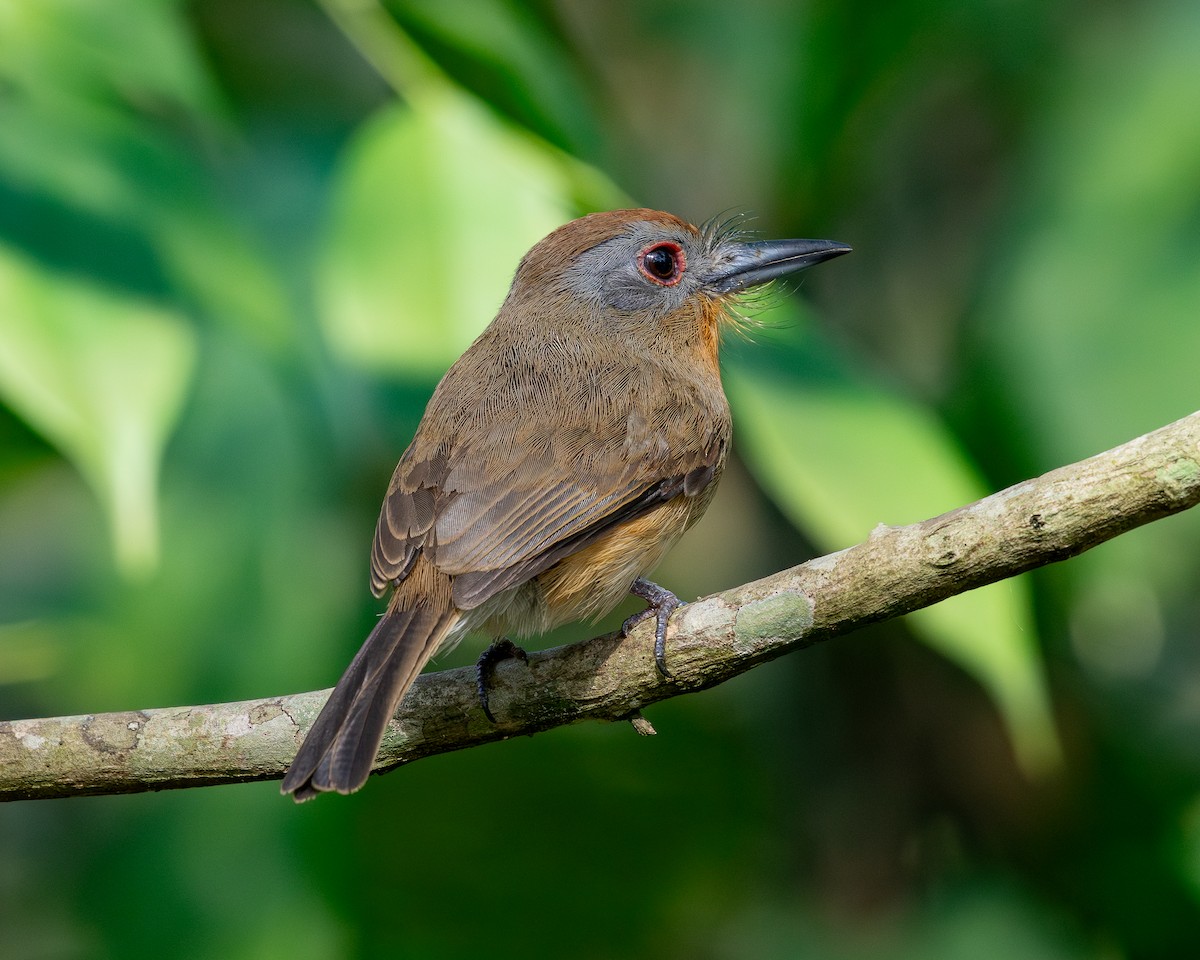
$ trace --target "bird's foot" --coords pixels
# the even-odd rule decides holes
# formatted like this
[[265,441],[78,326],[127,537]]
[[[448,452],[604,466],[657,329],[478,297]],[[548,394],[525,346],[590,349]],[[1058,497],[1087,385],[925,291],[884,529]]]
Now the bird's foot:
[[528,657],[526,651],[507,638],[500,638],[492,644],[480,655],[476,665],[478,699],[485,715],[493,724],[497,722],[490,708],[489,701],[489,689],[492,683],[496,666],[501,662],[508,659],[518,659],[527,663]]
[[639,623],[652,616],[656,618],[654,662],[663,677],[671,677],[665,661],[666,637],[667,623],[672,613],[683,604],[675,594],[642,577],[637,577],[629,588],[631,593],[645,600],[650,605],[644,610],[631,616],[624,621],[621,630],[622,636],[626,636],[631,629]]

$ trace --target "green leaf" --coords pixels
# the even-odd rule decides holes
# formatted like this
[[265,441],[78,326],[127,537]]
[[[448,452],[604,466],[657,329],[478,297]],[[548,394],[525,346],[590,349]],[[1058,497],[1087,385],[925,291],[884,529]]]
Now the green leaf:
[[[807,385],[732,363],[726,374],[727,389],[735,409],[737,449],[766,491],[792,521],[805,530],[822,550],[835,551],[864,540],[877,524],[901,525],[932,517],[985,496],[987,491],[951,437],[930,412],[893,395],[844,382]],[[1028,582],[1019,578],[965,593],[909,615],[909,621],[920,638],[958,664],[983,685],[1003,713],[1021,763],[1031,772],[1045,769],[1057,759],[1057,745],[1038,653]]]
[[497,313],[519,260],[537,240],[579,212],[580,205],[621,203],[620,194],[598,174],[506,124],[472,98],[447,87],[429,91],[414,108],[388,107],[360,133],[344,157],[334,197],[332,223],[318,271],[317,296],[324,329],[332,347],[345,359],[361,367],[438,376]]
[[1080,40],[1068,75],[1055,87],[1036,154],[1030,157],[1008,229],[998,236],[981,326],[1005,382],[1025,413],[1025,432],[1047,467],[1088,456],[1193,411],[1197,407],[1196,358],[1200,356],[1200,272],[1195,268],[1200,252],[1200,125],[1180,120],[1200,114],[1200,77],[1195,56],[1200,40],[1200,6],[1156,8],[1122,40],[1123,56],[1114,59],[1095,52],[1111,42],[1106,30]]
[[[0,230],[13,245],[31,247],[78,271],[146,291],[169,286],[180,297],[200,305],[209,316],[273,346],[286,342],[293,328],[285,293],[254,237],[219,191],[214,172],[204,164],[228,144],[219,97],[177,2],[145,4],[87,4],[50,0],[45,3],[11,5],[0,18],[0,120],[6,135],[0,138],[0,189],[13,188],[20,197],[34,201],[34,213],[0,208]],[[46,210],[64,220],[44,223]]]
[[[1200,5],[1150,5],[1120,38],[1121,57],[1107,57],[1113,35],[1099,22],[1075,35],[1073,53],[1045,105],[1041,130],[1017,179],[1022,185],[1005,228],[997,232],[989,276],[977,300],[983,307],[978,323],[987,357],[986,374],[1002,382],[1020,426],[1021,443],[1044,469],[1093,455],[1197,409],[1197,360],[1200,356],[1200,125],[1183,120],[1200,115],[1200,74],[1195,65],[1200,39]],[[1200,548],[1200,512],[1193,511],[1164,523],[1156,523],[1074,560],[1068,569],[1074,606],[1070,640],[1081,665],[1101,681],[1137,681],[1158,671],[1164,682],[1185,683],[1170,663],[1170,608],[1193,603],[1196,587],[1194,558]]]
[[89,4],[66,0],[41,0],[37,3],[7,3],[0,14],[0,78],[28,92],[40,102],[62,106],[72,101],[109,105],[123,112],[134,106],[151,112],[183,109],[198,116],[215,113],[216,93],[191,38],[183,2]]
[[160,307],[43,268],[0,245],[0,399],[73,461],[89,482],[109,516],[118,564],[127,575],[145,574],[156,565],[158,544],[157,489],[159,467],[165,442],[177,418],[193,364],[195,349],[193,334],[177,315]]
[[459,63],[455,78],[500,110],[508,110],[552,142],[574,150],[575,155],[595,155],[603,147],[593,105],[582,79],[583,65],[527,4],[505,0],[444,0],[436,4],[403,0],[390,0],[385,5],[418,41],[425,35],[453,53],[441,59],[445,68],[448,60]]

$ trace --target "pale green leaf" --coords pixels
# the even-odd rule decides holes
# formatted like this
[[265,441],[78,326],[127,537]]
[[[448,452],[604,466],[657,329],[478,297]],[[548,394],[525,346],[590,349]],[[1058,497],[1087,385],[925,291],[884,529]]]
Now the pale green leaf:
[[178,415],[191,372],[195,350],[193,334],[177,315],[162,308],[44,268],[0,245],[0,399],[73,461],[94,489],[110,520],[118,564],[128,575],[144,574],[156,564],[158,544],[157,491],[159,467],[165,442]]
[[[746,371],[735,364],[726,374],[727,386],[735,411],[738,450],[774,502],[825,551],[835,551],[864,540],[877,524],[901,525],[925,519],[981,498],[987,492],[956,444],[928,411],[892,395],[844,383],[807,386],[781,376]],[[978,680],[994,699],[1008,724],[1018,756],[1028,771],[1042,770],[1057,757],[1057,748],[1037,646],[1028,583],[1019,578],[968,592],[909,616],[916,633]]]
[[110,104],[123,110],[133,107],[154,111],[169,105],[203,116],[216,113],[217,96],[188,26],[184,4],[178,0],[132,3],[91,3],[86,0],[39,0],[35,3],[17,1],[0,4],[0,77],[43,103],[61,105],[72,101]]
[[440,374],[497,313],[519,260],[535,242],[578,212],[578,203],[619,203],[619,193],[593,172],[502,122],[473,98],[447,87],[429,92],[415,108],[397,106],[386,109],[355,139],[343,161],[333,202],[332,223],[318,272],[317,299],[328,341],[344,359],[364,367],[428,375]]
[[[0,83],[5,91],[0,142],[0,181],[60,213],[71,225],[102,225],[120,249],[95,252],[73,235],[54,244],[54,255],[89,273],[99,259],[107,276],[151,286],[159,270],[180,295],[190,298],[213,318],[273,345],[284,343],[292,331],[285,293],[255,238],[214,187],[201,142],[215,147],[224,133],[219,96],[196,49],[179,2],[97,4],[49,0],[44,3],[0,4]],[[41,235],[40,223],[5,224],[13,243]],[[114,264],[130,272],[121,278]]]

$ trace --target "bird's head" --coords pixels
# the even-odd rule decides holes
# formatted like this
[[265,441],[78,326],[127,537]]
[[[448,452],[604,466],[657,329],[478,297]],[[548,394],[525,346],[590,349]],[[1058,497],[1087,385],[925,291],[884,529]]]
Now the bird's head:
[[743,234],[717,224],[699,228],[668,213],[647,209],[629,209],[592,214],[565,224],[538,243],[522,260],[514,280],[510,301],[528,307],[532,296],[558,316],[586,324],[590,318],[622,328],[664,329],[676,320],[715,328],[730,301],[749,289],[851,251],[848,245],[826,240],[748,240]]

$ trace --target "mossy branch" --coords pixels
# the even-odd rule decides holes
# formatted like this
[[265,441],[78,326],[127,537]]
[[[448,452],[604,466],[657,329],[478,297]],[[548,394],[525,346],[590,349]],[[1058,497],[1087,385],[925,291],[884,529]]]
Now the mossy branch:
[[[485,719],[476,696],[473,669],[461,668],[421,677],[401,705],[382,746],[377,772],[423,757],[544,730],[585,719],[632,720],[640,733],[652,732],[639,710],[663,699],[713,686],[778,656],[935,603],[953,595],[1075,555],[1135,527],[1190,508],[1200,502],[1200,416],[1199,412],[1085,461],[1056,470],[940,516],[904,527],[879,527],[861,544],[684,606],[671,620],[668,653],[672,678],[662,678],[654,667],[652,622],[638,626],[625,641],[611,634],[564,647],[529,654],[528,665],[511,661],[499,665],[491,701],[500,724]],[[120,793],[280,778],[329,691],[241,702],[73,717],[0,722],[0,801]]]

